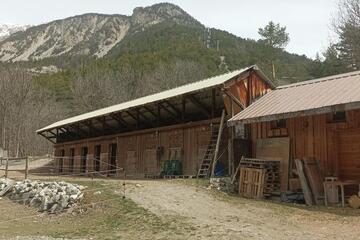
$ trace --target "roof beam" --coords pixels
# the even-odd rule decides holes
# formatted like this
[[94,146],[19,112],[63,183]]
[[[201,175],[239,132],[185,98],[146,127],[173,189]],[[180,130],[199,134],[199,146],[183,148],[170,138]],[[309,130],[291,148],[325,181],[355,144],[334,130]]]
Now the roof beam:
[[173,104],[166,100],[163,102],[166,103],[175,113],[176,111],[177,117],[181,116],[181,111],[176,108]]
[[172,111],[170,111],[165,105],[164,107],[164,103],[159,103],[159,106],[172,116],[175,118],[178,118],[178,115]]
[[156,120],[158,118],[157,114],[148,107],[147,106],[143,106],[143,108],[147,110],[151,115],[153,115]]
[[39,134],[43,137],[47,139],[49,141],[54,144],[56,144],[56,142],[54,141],[49,137],[44,134],[44,132],[40,132]]
[[226,95],[234,102],[243,110],[245,109],[245,107],[241,101],[234,96],[231,92],[226,90],[227,89],[223,89],[224,94]]
[[206,106],[198,100],[195,96],[191,95],[187,96],[187,97],[201,112],[209,118],[211,117],[211,111],[208,110],[207,106]]
[[127,122],[122,118],[122,114],[120,113],[116,114],[110,114],[109,116],[111,117],[118,122],[118,124],[123,126],[129,129],[133,129],[133,127]]
[[102,124],[102,126],[103,130],[107,129],[111,129],[111,126],[110,125],[106,123],[106,116],[104,116],[100,118],[95,118],[95,120]]

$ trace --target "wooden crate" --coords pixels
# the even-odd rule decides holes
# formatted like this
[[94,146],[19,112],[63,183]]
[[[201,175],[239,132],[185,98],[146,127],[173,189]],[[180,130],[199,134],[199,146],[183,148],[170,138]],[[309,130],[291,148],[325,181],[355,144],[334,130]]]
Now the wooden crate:
[[249,198],[260,199],[264,197],[265,175],[266,174],[265,169],[245,168],[241,168],[240,171],[239,192],[240,196]]

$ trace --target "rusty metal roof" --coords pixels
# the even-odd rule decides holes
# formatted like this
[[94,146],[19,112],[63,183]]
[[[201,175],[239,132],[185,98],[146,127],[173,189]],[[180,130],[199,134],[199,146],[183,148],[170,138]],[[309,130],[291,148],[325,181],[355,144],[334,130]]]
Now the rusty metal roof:
[[273,91],[265,95],[247,108],[229,120],[228,125],[234,125],[237,123],[247,123],[267,121],[302,116],[354,109],[360,108],[360,71],[326,77],[278,87]]
[[211,88],[222,85],[236,77],[248,71],[253,70],[257,72],[271,87],[275,87],[273,84],[263,73],[256,65],[234,71],[221,75],[210,78],[192,83],[168,90],[136,99],[126,102],[90,112],[59,121],[52,124],[36,131],[38,133],[53,129],[70,124],[83,121],[89,119],[95,118],[96,117],[105,116],[115,112],[119,112],[136,107],[172,98],[186,94],[191,93],[202,91]]

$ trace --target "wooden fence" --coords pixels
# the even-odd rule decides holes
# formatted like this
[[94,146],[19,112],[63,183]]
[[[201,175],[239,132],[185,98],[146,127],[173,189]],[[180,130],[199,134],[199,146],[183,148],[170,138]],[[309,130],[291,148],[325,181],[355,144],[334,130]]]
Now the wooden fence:
[[[9,157],[5,158],[0,158],[0,171],[4,171],[4,177],[7,178],[8,178],[9,174],[9,172],[19,172],[24,171],[25,179],[29,178],[28,177],[29,171],[29,157]],[[16,161],[18,162],[21,161],[25,161],[25,165],[23,169],[19,168],[15,169],[9,169],[9,166],[17,166],[10,163],[14,162]]]

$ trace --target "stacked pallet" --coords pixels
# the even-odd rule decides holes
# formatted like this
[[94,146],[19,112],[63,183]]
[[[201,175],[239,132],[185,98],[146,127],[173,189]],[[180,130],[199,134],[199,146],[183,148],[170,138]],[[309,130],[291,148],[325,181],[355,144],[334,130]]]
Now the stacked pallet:
[[278,194],[280,191],[280,161],[266,160],[260,159],[246,158],[242,158],[240,162],[240,173],[239,192],[240,196],[257,199],[262,198],[265,196],[269,196],[273,194]]

